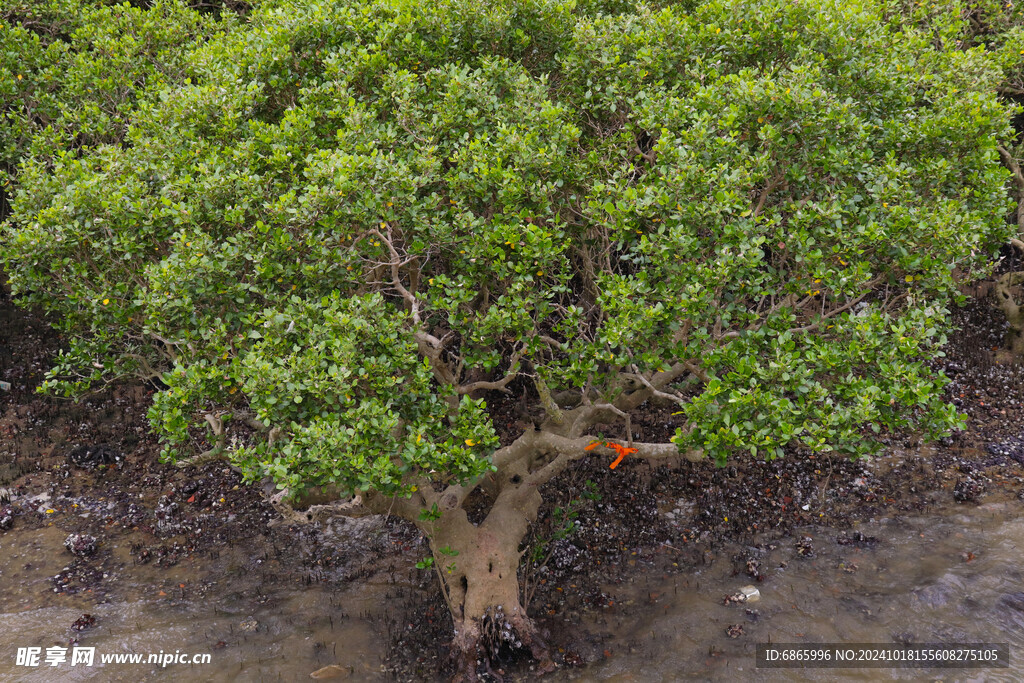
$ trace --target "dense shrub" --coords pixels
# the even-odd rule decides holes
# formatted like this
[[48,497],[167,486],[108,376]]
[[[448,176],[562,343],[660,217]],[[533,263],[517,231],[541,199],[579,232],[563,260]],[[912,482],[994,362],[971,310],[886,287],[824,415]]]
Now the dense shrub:
[[[598,426],[624,421],[631,457],[727,457],[741,451],[772,459],[791,446],[857,455],[871,451],[871,433],[910,428],[934,437],[960,420],[939,396],[945,381],[923,363],[940,347],[960,281],[988,273],[991,255],[1014,234],[999,146],[1011,139],[1012,108],[996,92],[1020,73],[1013,20],[987,45],[974,25],[985,12],[955,5],[715,0],[701,4],[506,0],[495,2],[263,2],[243,25],[176,49],[174,35],[192,35],[205,22],[174,5],[179,27],[152,37],[147,48],[115,40],[126,77],[145,91],[126,109],[75,105],[26,157],[0,254],[22,303],[45,307],[72,336],[46,387],[71,396],[125,375],[138,374],[164,382],[150,415],[174,456],[209,423],[216,453],[227,452],[253,479],[272,475],[292,496],[313,485],[361,495],[365,506],[406,516],[424,528],[437,552],[460,556],[441,577],[466,652],[474,651],[479,621],[499,604],[526,641],[537,644],[515,588],[517,548],[540,503],[537,487],[585,454],[609,454],[609,446],[595,446]],[[488,394],[514,389],[535,406],[536,428],[501,448],[485,404]],[[628,414],[653,397],[678,402],[681,426],[670,444],[632,443]],[[94,82],[108,27],[143,20],[143,13],[104,7],[105,25],[74,28],[95,50],[64,83]],[[41,75],[68,62],[53,45],[20,30]],[[487,522],[469,525],[462,503],[478,487],[493,504]],[[266,432],[228,444],[232,416]],[[56,155],[58,128],[89,139]],[[114,99],[128,87],[120,80],[108,86]]]

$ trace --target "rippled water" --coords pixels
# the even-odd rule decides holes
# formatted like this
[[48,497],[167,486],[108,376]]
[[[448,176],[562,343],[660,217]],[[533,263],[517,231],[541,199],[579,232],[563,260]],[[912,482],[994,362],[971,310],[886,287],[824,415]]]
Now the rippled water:
[[[659,591],[658,601],[640,616],[611,628],[611,656],[576,676],[582,679],[604,681],[745,680],[861,680],[1024,681],[1024,517],[1019,506],[995,505],[956,510],[947,516],[884,519],[857,527],[863,535],[877,537],[877,543],[860,546],[837,544],[838,532],[817,530],[808,532],[814,539],[814,557],[798,557],[793,540],[768,553],[761,561],[769,576],[759,587],[762,597],[758,603],[724,606],[721,599],[751,581],[745,575],[734,576],[728,548],[709,566],[667,582],[647,581],[633,584],[632,598],[639,601]],[[899,640],[920,643],[953,642],[1009,642],[1011,668],[975,670],[863,669],[771,670],[754,668],[756,643],[893,643]],[[740,623],[745,634],[734,640],[724,634],[728,626]],[[756,621],[744,612],[747,608],[759,611]],[[629,599],[629,591],[619,591],[619,599]],[[737,545],[734,554],[746,551]]]
[[[884,519],[859,526],[855,531],[878,538],[875,544],[839,545],[837,531],[812,529],[814,556],[799,557],[790,538],[759,557],[766,576],[758,603],[722,605],[722,598],[752,581],[735,573],[734,556],[754,551],[739,545],[721,549],[707,566],[676,576],[640,574],[631,582],[605,589],[624,608],[584,617],[582,627],[601,637],[608,656],[583,668],[559,672],[551,680],[640,681],[713,680],[865,680],[1024,681],[1024,566],[1021,562],[1024,522],[1019,504],[953,509],[946,514]],[[380,680],[384,645],[381,625],[399,581],[412,591],[415,574],[406,567],[339,591],[324,584],[291,584],[252,568],[251,552],[237,547],[215,560],[170,569],[134,568],[129,591],[122,580],[117,595],[131,594],[96,606],[84,596],[53,596],[47,580],[68,562],[59,549],[65,535],[52,528],[0,535],[0,681],[279,680],[307,680],[311,672],[336,663],[336,679]],[[915,642],[1009,642],[1012,668],[969,671],[893,669],[762,670],[754,668],[754,649],[759,642],[893,643],[895,638]],[[210,652],[213,661],[207,665],[125,665],[15,667],[16,647],[68,645],[69,625],[85,610],[98,618],[97,626],[80,634],[81,644],[97,648],[97,653]],[[725,635],[727,626],[742,623],[745,634],[733,640]],[[187,586],[179,592],[163,590],[180,579]],[[113,549],[130,563],[126,548]],[[756,620],[744,610],[757,609]]]

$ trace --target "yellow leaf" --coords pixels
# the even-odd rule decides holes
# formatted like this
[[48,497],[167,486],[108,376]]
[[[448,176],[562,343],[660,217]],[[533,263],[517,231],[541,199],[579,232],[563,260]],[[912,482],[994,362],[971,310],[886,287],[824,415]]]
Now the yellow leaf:
[[104,304],[102,305],[108,305],[110,300],[108,299],[104,299],[102,303]]
[[762,123],[764,122],[764,118],[763,117],[759,117],[758,119],[758,123]]
[[471,447],[476,445],[476,443],[478,443],[471,439],[466,439],[465,442],[466,445]]
[[915,278],[911,275],[909,275],[905,277],[905,281],[908,282],[908,283],[913,281],[914,279]]
[[417,444],[421,443],[422,439],[422,434],[417,434],[416,441]]

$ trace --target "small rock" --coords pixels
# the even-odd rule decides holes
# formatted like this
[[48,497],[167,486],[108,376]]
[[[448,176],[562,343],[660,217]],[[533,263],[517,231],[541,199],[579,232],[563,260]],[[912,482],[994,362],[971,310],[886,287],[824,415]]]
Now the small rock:
[[336,664],[326,666],[311,673],[309,678],[318,679],[334,679],[344,677],[348,677],[352,672],[351,668],[346,668]]
[[90,469],[102,465],[110,465],[121,461],[122,457],[119,453],[109,446],[101,444],[101,445],[86,446],[82,445],[76,447],[68,454],[68,459],[71,464],[81,468],[86,468]]
[[251,617],[250,617],[240,623],[239,626],[240,629],[245,632],[252,632],[256,631],[259,625],[257,620]]
[[730,595],[726,595],[723,599],[723,604],[727,605],[735,603],[757,602],[760,598],[760,593],[758,589],[752,585],[748,585],[741,588],[737,593]]
[[727,627],[726,634],[731,638],[738,638],[744,634],[744,629],[742,624],[735,624]]
[[81,631],[96,625],[96,618],[89,614],[84,614],[71,624],[71,629],[75,631]]
[[876,544],[878,540],[877,537],[871,536],[867,536],[859,531],[851,533],[844,533],[836,539],[838,544],[844,546],[848,545],[867,546]]
[[66,538],[64,545],[67,550],[78,557],[87,557],[93,555],[97,549],[97,539],[93,536],[85,534],[72,534]]
[[814,553],[813,538],[809,536],[804,536],[796,545],[797,554],[802,557],[812,557]]
[[969,476],[966,479],[958,480],[953,490],[953,497],[958,502],[970,502],[976,500],[978,496],[985,491],[985,486],[981,483]]
[[756,602],[760,600],[761,596],[759,589],[752,585],[747,585],[740,589],[739,593],[744,596],[744,602]]
[[763,581],[765,577],[763,573],[759,570],[761,566],[759,561],[752,558],[748,558],[745,565],[746,573],[752,578],[758,581]]

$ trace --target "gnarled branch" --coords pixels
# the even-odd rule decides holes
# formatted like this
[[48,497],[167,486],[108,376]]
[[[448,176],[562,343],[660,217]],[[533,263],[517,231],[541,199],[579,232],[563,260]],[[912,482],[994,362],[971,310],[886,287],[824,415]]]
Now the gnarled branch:
[[[528,485],[538,486],[549,481],[562,472],[572,462],[600,449],[602,453],[614,451],[602,445],[594,446],[588,451],[595,441],[593,437],[569,438],[546,432],[538,436],[537,447],[551,449],[556,455],[552,460],[531,474],[526,480]],[[631,447],[637,450],[628,456],[648,460],[660,460],[680,457],[691,462],[700,462],[705,457],[701,450],[680,451],[675,443],[657,443],[633,442]]]
[[213,447],[199,454],[176,463],[178,467],[199,466],[206,463],[222,458],[224,454],[226,439],[226,433],[224,427],[224,413],[218,416],[211,413],[208,413],[203,416],[209,425],[215,437],[215,442]]
[[306,510],[298,510],[291,506],[286,500],[290,493],[287,488],[267,497],[267,501],[282,517],[282,521],[287,524],[306,524],[319,523],[338,516],[355,517],[361,517],[373,514],[374,513],[363,505],[363,499],[358,495],[347,501],[337,501],[332,503],[312,505]]

